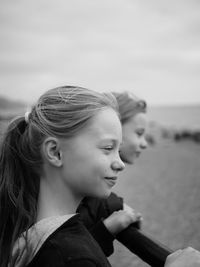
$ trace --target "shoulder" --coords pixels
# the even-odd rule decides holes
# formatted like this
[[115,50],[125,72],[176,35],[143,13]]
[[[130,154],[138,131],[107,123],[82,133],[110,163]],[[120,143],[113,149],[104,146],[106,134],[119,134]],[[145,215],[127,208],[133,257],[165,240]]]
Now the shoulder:
[[[36,255],[32,262],[32,265],[29,265],[29,267],[42,266],[46,266],[45,263],[49,264],[48,266],[62,267],[66,266],[96,266],[101,262],[107,261],[99,247],[89,233],[82,224],[77,218],[73,218],[65,223],[45,241],[39,252]],[[100,267],[105,265],[99,265]]]
[[73,256],[70,256],[62,251],[63,250],[58,247],[49,245],[49,246],[44,249],[42,249],[38,255],[34,259],[27,267],[36,267],[40,266],[47,267],[86,267],[90,267],[105,266],[103,265],[99,265],[97,261],[95,259],[91,258],[87,258],[87,254],[83,257],[80,256],[76,257],[72,255]]

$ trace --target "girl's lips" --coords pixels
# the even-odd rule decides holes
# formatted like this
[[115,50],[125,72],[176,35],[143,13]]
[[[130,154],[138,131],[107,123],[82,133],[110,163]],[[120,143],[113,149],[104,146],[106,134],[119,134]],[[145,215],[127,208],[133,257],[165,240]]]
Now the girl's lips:
[[136,152],[135,154],[137,158],[140,156],[141,152]]
[[106,177],[104,178],[107,184],[111,187],[115,185],[117,181],[117,177]]
[[117,177],[115,176],[113,177],[105,177],[105,179],[113,180],[117,180]]

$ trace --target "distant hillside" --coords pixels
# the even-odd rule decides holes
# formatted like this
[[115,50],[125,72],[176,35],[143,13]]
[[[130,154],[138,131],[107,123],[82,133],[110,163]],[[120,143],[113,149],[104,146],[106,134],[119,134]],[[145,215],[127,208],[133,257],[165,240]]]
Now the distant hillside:
[[6,120],[11,118],[17,115],[22,114],[25,112],[27,105],[25,103],[18,101],[14,101],[0,96],[0,120]]
[[0,96],[0,110],[3,109],[18,109],[22,108],[22,110],[25,106],[25,103],[17,101],[14,101]]

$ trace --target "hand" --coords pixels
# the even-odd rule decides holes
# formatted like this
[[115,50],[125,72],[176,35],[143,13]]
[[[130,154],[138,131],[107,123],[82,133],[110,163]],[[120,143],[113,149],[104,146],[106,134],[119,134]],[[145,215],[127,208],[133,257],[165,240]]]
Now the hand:
[[168,256],[165,264],[164,267],[199,267],[200,265],[200,252],[190,247],[187,248],[178,250]]
[[133,212],[138,214],[138,218],[137,219],[134,223],[134,227],[138,229],[141,229],[142,225],[143,218],[140,213],[137,212],[125,203],[123,203],[123,210],[125,210],[129,212]]
[[142,217],[140,213],[136,212],[132,209],[129,206],[129,209],[116,211],[114,212],[108,217],[103,221],[106,227],[111,234],[115,235],[117,234],[128,227],[131,224],[142,219]]

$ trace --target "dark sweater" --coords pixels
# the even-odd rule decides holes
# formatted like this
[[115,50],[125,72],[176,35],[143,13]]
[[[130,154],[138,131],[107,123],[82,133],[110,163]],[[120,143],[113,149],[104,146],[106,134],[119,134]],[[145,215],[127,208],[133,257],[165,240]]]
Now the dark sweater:
[[81,222],[79,216],[75,215],[63,224],[54,232],[48,237],[39,250],[31,262],[26,267],[36,267],[40,266],[47,267],[96,267],[107,267],[111,266],[106,258],[103,253],[99,246]]
[[118,210],[123,209],[123,199],[115,194],[111,193],[110,197],[104,200],[90,197],[85,198],[79,206],[77,210],[80,214],[82,221],[101,247],[101,248],[107,257],[111,255],[114,250],[113,246],[113,242],[115,238],[127,248],[136,255],[151,266],[156,267],[164,267],[166,259],[169,254],[173,252],[173,251],[153,238],[140,230],[140,224],[136,222],[132,224],[120,233],[115,237],[108,231],[103,222],[103,220],[113,213],[113,212]]

